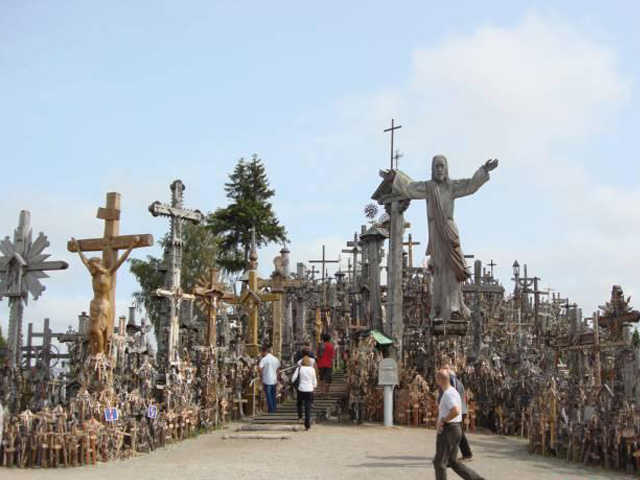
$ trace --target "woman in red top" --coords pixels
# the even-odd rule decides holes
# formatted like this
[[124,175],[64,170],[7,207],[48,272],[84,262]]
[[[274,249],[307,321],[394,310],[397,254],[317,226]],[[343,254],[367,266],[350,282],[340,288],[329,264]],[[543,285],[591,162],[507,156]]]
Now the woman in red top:
[[332,380],[333,362],[335,354],[334,346],[331,342],[331,336],[325,333],[322,337],[323,343],[318,347],[317,356],[317,365],[320,375],[320,390],[324,390],[325,394],[328,394]]

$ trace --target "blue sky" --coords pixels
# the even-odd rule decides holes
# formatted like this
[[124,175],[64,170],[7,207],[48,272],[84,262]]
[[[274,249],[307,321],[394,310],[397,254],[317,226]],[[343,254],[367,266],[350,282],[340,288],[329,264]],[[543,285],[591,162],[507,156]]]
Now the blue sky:
[[[276,192],[275,209],[290,233],[293,261],[306,261],[319,255],[323,242],[333,258],[364,221],[362,211],[378,183],[377,170],[388,165],[388,137],[381,132],[394,116],[403,126],[397,136],[401,169],[414,178],[427,178],[432,155],[446,153],[453,177],[470,176],[488,157],[502,160],[490,183],[475,196],[458,202],[456,213],[465,252],[498,262],[497,274],[506,282],[516,258],[551,287],[581,304],[587,314],[607,299],[612,283],[620,283],[628,294],[637,292],[640,190],[637,186],[639,104],[637,96],[640,52],[639,9],[637,2],[425,2],[155,2],[20,2],[0,0],[0,183],[4,199],[0,214],[0,235],[12,235],[21,209],[31,210],[34,230],[49,234],[53,256],[71,263],[68,271],[54,273],[42,298],[28,307],[25,320],[38,322],[48,315],[56,328],[66,328],[91,300],[89,277],[79,261],[65,251],[66,239],[100,236],[103,227],[94,214],[108,190],[123,193],[122,233],[152,233],[159,239],[169,222],[151,217],[146,207],[155,200],[169,201],[169,184],[178,177],[187,185],[185,205],[208,212],[226,204],[222,186],[238,157],[260,154]],[[414,237],[427,244],[424,204],[414,201],[408,213]],[[124,313],[136,284],[125,270],[118,278],[118,311]],[[277,247],[261,250],[261,273],[268,276]],[[6,328],[8,308],[0,304],[0,324]]]

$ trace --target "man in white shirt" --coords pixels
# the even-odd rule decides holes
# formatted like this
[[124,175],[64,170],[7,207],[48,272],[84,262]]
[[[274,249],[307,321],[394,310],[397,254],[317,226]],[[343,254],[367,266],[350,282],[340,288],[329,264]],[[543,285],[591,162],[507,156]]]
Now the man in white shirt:
[[449,369],[441,368],[436,372],[436,380],[442,391],[439,404],[438,431],[436,445],[436,454],[433,460],[436,476],[436,480],[446,480],[447,476],[446,470],[449,466],[461,477],[466,480],[485,480],[480,475],[457,460],[460,441],[462,436],[462,411],[461,398],[457,390],[450,385]]
[[268,413],[274,413],[276,410],[276,396],[277,372],[280,366],[280,361],[269,352],[269,346],[263,346],[261,352],[262,357],[258,366],[265,393],[267,404],[267,409]]

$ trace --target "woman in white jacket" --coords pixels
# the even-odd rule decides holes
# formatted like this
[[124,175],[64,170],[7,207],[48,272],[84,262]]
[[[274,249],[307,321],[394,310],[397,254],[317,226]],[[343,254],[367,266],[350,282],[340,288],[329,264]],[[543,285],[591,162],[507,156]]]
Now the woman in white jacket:
[[298,385],[297,408],[299,421],[302,422],[302,407],[304,403],[305,418],[304,419],[305,429],[309,430],[311,426],[311,407],[314,397],[314,391],[317,386],[317,380],[315,368],[312,365],[311,359],[307,356],[304,356],[301,362],[301,366],[296,369],[292,378],[293,383],[298,379]]

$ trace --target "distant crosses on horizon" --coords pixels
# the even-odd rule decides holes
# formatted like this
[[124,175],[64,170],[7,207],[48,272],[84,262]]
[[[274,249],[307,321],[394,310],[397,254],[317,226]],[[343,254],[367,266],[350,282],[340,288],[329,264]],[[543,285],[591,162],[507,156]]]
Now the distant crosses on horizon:
[[394,156],[394,135],[395,131],[403,127],[400,125],[395,126],[395,119],[392,118],[391,123],[391,127],[384,130],[384,133],[391,132],[391,137],[390,160],[390,169],[394,171],[394,159],[396,162],[396,170],[397,168],[397,161],[401,156],[397,150]]

